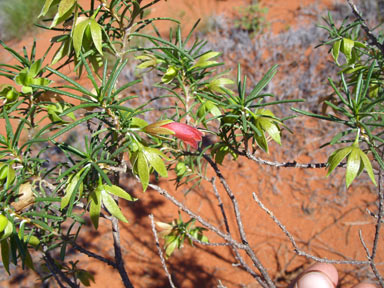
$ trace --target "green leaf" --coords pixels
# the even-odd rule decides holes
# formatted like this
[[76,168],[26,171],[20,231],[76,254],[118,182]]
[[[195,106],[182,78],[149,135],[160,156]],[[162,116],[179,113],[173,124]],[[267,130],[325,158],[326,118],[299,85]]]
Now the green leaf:
[[59,2],[59,0],[46,0],[42,9],[38,17],[39,18],[45,16],[48,12],[50,8],[53,4],[58,4]]
[[178,70],[177,70],[175,66],[169,66],[166,72],[161,79],[162,82],[166,84],[170,83],[177,75]]
[[91,281],[94,282],[95,282],[94,276],[89,272],[82,269],[81,269],[77,271],[76,275],[77,277],[83,285],[87,287],[91,286]]
[[137,164],[137,169],[138,175],[142,183],[143,189],[145,192],[147,188],[149,183],[149,169],[148,164],[144,156],[143,152],[139,152],[137,157],[137,161],[136,166]]
[[207,86],[209,90],[219,93],[225,93],[225,90],[222,88],[226,88],[225,85],[231,85],[235,83],[230,79],[226,78],[218,78],[218,79],[211,80]]
[[220,110],[212,101],[208,100],[209,101],[206,101],[204,105],[205,105],[207,109],[213,116],[218,117],[221,115],[221,111]]
[[2,242],[1,240],[1,251],[2,261],[4,268],[10,276],[9,266],[10,262],[10,257],[8,241],[7,240],[3,240]]
[[175,168],[176,174],[179,177],[183,175],[184,175],[187,170],[187,166],[182,162],[178,162]]
[[91,20],[84,17],[86,19],[79,20],[81,21],[77,23],[73,30],[73,36],[72,38],[73,44],[75,51],[77,57],[79,57],[81,50],[83,42],[84,35],[85,31],[88,27]]
[[98,52],[102,55],[103,55],[102,48],[102,30],[100,26],[97,22],[96,20],[92,19],[91,18],[89,23],[90,25],[90,29],[93,42]]
[[133,117],[131,120],[130,125],[131,127],[135,127],[142,128],[148,125],[148,121],[147,123],[146,121],[142,119],[137,117]]
[[146,54],[144,55],[140,55],[135,57],[135,59],[143,61],[136,68],[143,69],[150,67],[156,67],[158,63],[164,62],[163,60],[155,58],[157,57],[155,56],[150,54]]
[[6,239],[12,234],[13,230],[13,225],[11,221],[8,221],[8,222],[4,230],[0,235],[1,236],[0,241],[4,241]]
[[272,79],[277,72],[278,65],[275,65],[271,68],[270,68],[260,81],[259,81],[251,92],[248,97],[253,99],[255,97],[265,88]]
[[337,65],[338,64],[339,66],[338,59],[340,51],[340,48],[342,40],[337,40],[339,41],[335,41],[333,45],[332,51],[332,55]]
[[21,86],[30,86],[28,85],[32,84],[32,78],[28,72],[28,69],[26,68],[19,72],[19,73],[15,78],[15,83]]
[[23,259],[23,263],[29,268],[33,270],[36,270],[34,269],[34,265],[32,259],[32,258],[27,248],[25,252],[26,252],[25,258]]
[[165,252],[167,258],[171,256],[171,255],[174,251],[177,246],[178,242],[176,238],[175,240],[174,240],[170,243],[168,244],[166,249]]
[[129,201],[137,201],[138,199],[133,197],[128,193],[124,190],[118,186],[114,185],[111,186],[107,185],[103,185],[105,191],[106,191],[114,195]]
[[259,136],[255,133],[254,135],[256,142],[258,145],[264,152],[269,153],[269,151],[268,144],[263,131],[261,131],[262,136]]
[[40,243],[40,241],[36,236],[32,235],[24,235],[23,240],[25,242],[35,247],[39,245]]
[[33,85],[46,86],[50,84],[51,82],[52,81],[46,78],[34,78],[36,79],[32,79],[32,83],[31,84]]
[[230,150],[228,146],[225,146],[225,144],[216,143],[213,149],[212,150],[212,155],[215,155],[215,162],[218,164],[222,165],[222,163],[225,157],[229,152],[230,154]]
[[112,215],[121,221],[127,223],[128,221],[122,213],[120,209],[114,199],[103,189],[102,191],[101,189],[101,194],[102,202],[105,207],[111,215]]
[[168,177],[168,175],[166,167],[163,161],[158,154],[152,150],[158,150],[154,148],[149,148],[144,147],[143,150],[144,155],[147,160],[149,163],[156,171],[160,176],[164,177]]
[[361,164],[360,153],[359,154],[360,149],[355,147],[353,147],[348,157],[347,163],[346,174],[346,183],[347,189],[356,177],[359,170]]
[[6,185],[6,189],[7,189],[11,186],[14,181],[16,177],[16,173],[14,169],[10,166],[12,165],[8,165],[8,169]]
[[346,38],[343,38],[342,43],[341,51],[343,52],[346,57],[348,61],[352,58],[352,50],[354,46],[354,41],[350,39]]
[[269,118],[269,119],[264,117],[260,117],[259,122],[261,126],[270,136],[274,141],[281,145],[280,132],[277,125],[274,123],[273,119]]
[[[55,16],[51,24],[50,28],[54,27],[59,24],[63,22],[69,18],[72,14],[72,11],[74,7],[77,0],[61,0],[58,11]],[[72,3],[70,2],[73,2],[73,4],[70,8],[69,5]],[[66,11],[66,12],[63,11],[67,10]]]
[[42,61],[40,58],[39,60],[35,62],[30,66],[29,70],[28,74],[29,72],[30,77],[35,78],[39,73],[41,69]]
[[375,180],[375,178],[372,167],[371,163],[368,157],[364,152],[360,150],[359,152],[360,154],[361,159],[368,174],[373,183],[377,186],[377,184]]
[[65,40],[64,40],[61,45],[60,47],[55,53],[52,59],[51,64],[52,65],[56,64],[59,61],[64,57],[69,54],[71,45],[71,39],[69,38]]
[[59,17],[61,17],[65,15],[66,13],[72,9],[77,0],[61,0],[58,9],[58,13]]
[[209,52],[201,56],[196,63],[196,64],[189,69],[190,70],[197,67],[201,67],[201,68],[205,67],[218,63],[217,61],[209,61],[209,59],[215,58],[221,54],[220,52],[216,52],[212,51],[213,52]]
[[3,232],[6,227],[8,223],[8,221],[7,217],[1,214],[0,215],[0,233]]
[[93,224],[96,229],[98,228],[99,219],[101,208],[101,192],[103,188],[101,186],[103,185],[99,186],[94,190],[90,196],[90,217]]
[[328,169],[327,176],[331,175],[330,174],[340,163],[351,151],[352,150],[352,146],[347,146],[349,147],[339,149],[333,152],[331,155],[328,159]]
[[69,178],[68,183],[65,190],[65,194],[61,201],[61,206],[60,208],[61,210],[65,208],[68,204],[74,191],[75,191],[75,187],[76,187],[80,177],[80,175],[75,174],[77,175],[71,175]]

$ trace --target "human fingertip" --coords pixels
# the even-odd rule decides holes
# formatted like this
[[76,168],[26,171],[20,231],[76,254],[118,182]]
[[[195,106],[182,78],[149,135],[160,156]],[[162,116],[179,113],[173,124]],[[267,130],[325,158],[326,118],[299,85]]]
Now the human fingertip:
[[296,283],[295,288],[334,288],[335,286],[332,282],[327,275],[319,271],[310,271],[310,272],[303,274],[300,278]]

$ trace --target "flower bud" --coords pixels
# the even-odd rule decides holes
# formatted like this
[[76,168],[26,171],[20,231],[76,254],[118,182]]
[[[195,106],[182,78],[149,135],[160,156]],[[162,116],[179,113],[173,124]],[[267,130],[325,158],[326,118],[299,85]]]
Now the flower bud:
[[203,133],[201,132],[197,129],[193,127],[186,124],[175,122],[170,122],[172,123],[165,124],[160,127],[168,129],[175,133],[174,136],[178,138],[187,144],[191,145],[193,148],[197,149],[198,145],[198,144],[202,139]]

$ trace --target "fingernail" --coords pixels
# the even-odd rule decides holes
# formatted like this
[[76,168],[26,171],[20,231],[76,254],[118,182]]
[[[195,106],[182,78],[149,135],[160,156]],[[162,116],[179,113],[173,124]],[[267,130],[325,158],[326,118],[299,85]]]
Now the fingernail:
[[330,280],[324,273],[318,272],[309,272],[305,274],[297,281],[295,288],[334,288],[333,284]]

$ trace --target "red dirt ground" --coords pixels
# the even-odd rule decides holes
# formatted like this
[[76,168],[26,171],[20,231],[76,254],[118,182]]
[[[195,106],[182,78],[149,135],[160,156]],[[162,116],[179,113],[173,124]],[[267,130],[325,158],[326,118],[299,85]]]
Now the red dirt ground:
[[[304,250],[319,256],[335,259],[355,259],[366,260],[366,255],[358,237],[360,229],[366,242],[371,244],[375,221],[365,212],[366,207],[375,212],[375,195],[370,190],[372,186],[353,187],[344,193],[335,194],[336,186],[340,184],[345,171],[341,170],[334,177],[326,178],[324,169],[317,170],[283,169],[261,166],[244,158],[235,163],[227,161],[220,167],[237,197],[248,237],[257,254],[275,279],[282,279],[278,283],[283,287],[311,262],[294,255],[292,246],[286,237],[252,198],[253,191],[295,237],[300,247]],[[133,204],[122,203],[124,212],[130,224],[121,224],[123,252],[127,270],[135,287],[169,287],[158,257],[148,215],[153,213],[156,221],[169,222],[177,217],[178,210],[155,191],[149,189],[146,193],[142,193],[140,187],[128,179],[122,179],[121,185],[141,200]],[[225,287],[258,287],[253,278],[240,268],[233,265],[237,262],[228,248],[206,248],[198,246],[193,248],[186,245],[183,250],[175,252],[168,262],[168,267],[174,278],[177,287],[216,287],[220,280]],[[234,7],[240,6],[241,1],[188,0],[169,0],[161,3],[151,10],[154,16],[182,15],[189,26],[203,14],[224,12],[228,15],[234,14]],[[220,228],[224,228],[220,215],[220,211],[209,183],[204,183],[199,189],[184,196],[182,189],[175,190],[173,182],[163,179],[159,184],[192,210],[200,214]],[[295,15],[304,6],[314,2],[303,0],[283,0],[269,1],[263,0],[262,5],[270,8],[268,18],[272,23],[272,31],[277,32],[301,24],[295,22]],[[83,230],[81,237],[82,245],[90,250],[112,258],[113,248],[109,224],[101,220],[101,227],[96,231],[91,227]],[[123,287],[117,272],[85,256],[70,256],[70,259],[81,259],[81,268],[88,269],[94,273],[96,283],[90,287]],[[327,156],[317,151],[320,141],[306,142],[303,134],[288,137],[297,137],[297,145],[301,145],[304,152],[293,159],[286,159],[277,150],[290,148],[273,146],[270,159],[285,161],[297,160],[304,163],[325,161]],[[365,270],[341,265],[337,267],[342,271],[343,287],[350,287],[350,283],[356,283],[358,275],[367,275]],[[30,282],[33,276],[17,283],[14,275],[11,281],[1,283],[2,287],[39,287],[38,282]],[[230,218],[234,219],[230,202],[217,180],[216,182]],[[38,48],[46,47],[50,34],[45,33],[37,36]],[[305,128],[316,127],[317,123],[306,119]],[[383,245],[379,245],[378,256],[384,261]],[[213,234],[208,234],[211,242],[221,241]],[[319,134],[312,136],[317,139],[328,136]],[[325,5],[330,5],[332,0],[320,1]],[[18,45],[28,44],[29,39]],[[231,230],[236,231],[232,221]],[[210,171],[208,177],[214,176]],[[261,154],[257,156],[269,158]]]

